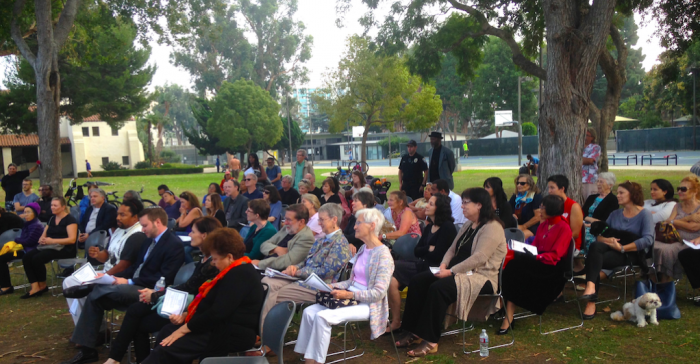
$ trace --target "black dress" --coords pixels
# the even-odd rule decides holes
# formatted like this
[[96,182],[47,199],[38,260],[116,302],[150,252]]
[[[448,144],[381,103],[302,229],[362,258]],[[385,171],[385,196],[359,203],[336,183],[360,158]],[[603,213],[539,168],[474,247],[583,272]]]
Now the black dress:
[[[430,267],[439,267],[445,254],[452,244],[456,236],[457,232],[453,223],[446,222],[433,234],[431,231],[433,224],[431,223],[425,227],[424,232],[419,242],[414,249],[414,255],[418,258],[418,261],[412,262],[399,260],[395,261],[395,267],[393,275],[399,283],[400,290],[408,286],[411,280],[416,274],[429,270]],[[430,246],[436,246],[432,252],[429,250]]]
[[[151,349],[150,343],[149,334],[160,331],[163,327],[170,323],[169,319],[164,318],[157,314],[156,310],[152,310],[153,305],[141,302],[129,305],[117,337],[114,341],[110,351],[109,358],[113,359],[120,362],[127,350],[129,344],[133,341],[136,358],[138,363],[143,362],[150,353]],[[220,272],[211,263],[208,259],[205,263],[200,262],[196,263],[193,275],[184,284],[173,287],[178,290],[187,292],[196,295],[201,285],[208,280],[213,279]],[[157,302],[160,296],[164,295],[165,291],[154,292],[151,297],[151,302]]]
[[321,196],[320,201],[321,206],[322,206],[327,203],[334,203],[341,204],[342,202],[338,194],[336,193],[326,200],[325,194]]
[[226,227],[227,225],[226,217],[224,211],[220,210],[217,210],[214,215],[215,218],[221,223],[223,227]]
[[[152,364],[156,363],[165,364],[189,364],[196,360],[208,357],[225,356],[229,353],[242,351],[252,348],[255,343],[264,294],[260,275],[252,264],[243,264],[232,269],[210,290],[208,294],[200,303],[195,314],[187,324],[191,332],[183,336],[166,348],[157,344],[143,364]],[[180,325],[168,324],[160,331],[156,342],[159,343],[178,329]]]

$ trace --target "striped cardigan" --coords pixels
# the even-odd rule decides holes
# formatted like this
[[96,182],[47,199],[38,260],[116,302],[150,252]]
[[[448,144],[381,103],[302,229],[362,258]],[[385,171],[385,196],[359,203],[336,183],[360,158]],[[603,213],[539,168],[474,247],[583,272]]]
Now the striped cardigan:
[[[371,250],[367,266],[366,276],[368,280],[368,289],[364,291],[355,292],[355,299],[360,302],[369,304],[370,312],[369,318],[371,331],[371,339],[373,340],[377,338],[385,332],[387,325],[389,313],[387,292],[394,270],[394,261],[387,246],[381,245]],[[332,284],[330,285],[334,288],[341,289],[348,289],[352,284],[355,275],[353,271],[349,280]],[[367,245],[363,245],[355,256],[359,256],[365,249]]]

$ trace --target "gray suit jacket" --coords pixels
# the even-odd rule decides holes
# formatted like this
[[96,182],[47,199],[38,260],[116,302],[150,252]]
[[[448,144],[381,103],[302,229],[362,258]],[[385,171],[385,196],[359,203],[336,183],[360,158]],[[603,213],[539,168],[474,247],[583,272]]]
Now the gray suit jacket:
[[[455,163],[454,154],[451,149],[444,145],[443,144],[440,153],[438,168],[440,179],[446,180],[449,184],[450,190],[454,190],[454,184],[452,174],[455,169]],[[432,156],[433,152],[433,148],[430,148],[426,156],[429,160]],[[428,171],[428,182],[434,182],[430,180],[430,174]],[[431,164],[428,162],[428,166]]]
[[[261,270],[269,267],[280,271],[285,269],[289,266],[298,264],[305,260],[315,240],[311,229],[306,226],[301,230],[288,243],[288,253],[278,257],[267,258],[259,262],[258,266]],[[279,242],[283,240],[288,235],[286,229],[282,228],[277,234],[261,245],[260,250],[265,256],[269,255],[271,251],[277,247]]]

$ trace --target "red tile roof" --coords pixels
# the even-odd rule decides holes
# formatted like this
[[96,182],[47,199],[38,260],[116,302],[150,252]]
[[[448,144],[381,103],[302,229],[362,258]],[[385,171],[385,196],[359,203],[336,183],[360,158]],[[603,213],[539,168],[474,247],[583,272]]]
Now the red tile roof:
[[[0,135],[0,147],[18,147],[39,146],[39,141],[38,136],[35,134],[22,135],[10,134],[8,135]],[[70,140],[66,137],[61,137],[61,145],[70,145]]]
[[[83,122],[96,122],[105,121],[103,120],[102,120],[100,115],[98,114],[83,118]],[[126,120],[128,121],[132,121],[136,120],[132,117],[128,117],[130,118]]]

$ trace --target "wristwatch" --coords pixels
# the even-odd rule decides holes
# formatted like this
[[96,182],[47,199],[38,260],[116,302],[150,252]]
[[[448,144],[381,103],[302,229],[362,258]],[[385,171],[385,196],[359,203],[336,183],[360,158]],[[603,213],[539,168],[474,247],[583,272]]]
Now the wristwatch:
[[624,254],[625,252],[624,246],[621,245],[621,249],[620,252]]
[[386,234],[383,234],[381,235],[382,239],[386,239]]
[[421,184],[421,187],[426,187],[426,184]]
[[451,269],[453,268],[449,269],[450,273],[454,276],[455,274],[453,270]]

